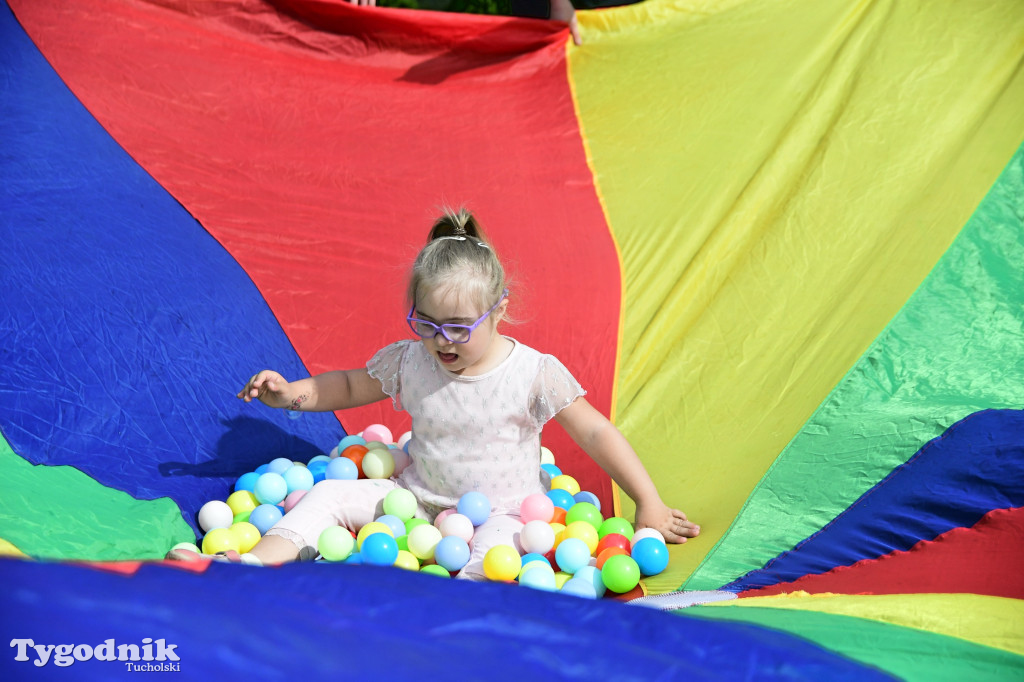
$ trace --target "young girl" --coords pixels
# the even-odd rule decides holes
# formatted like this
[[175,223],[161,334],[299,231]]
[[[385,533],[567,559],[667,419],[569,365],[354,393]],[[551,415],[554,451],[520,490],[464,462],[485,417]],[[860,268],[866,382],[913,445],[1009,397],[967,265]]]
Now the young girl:
[[383,498],[397,486],[410,490],[420,503],[417,515],[431,520],[442,510],[455,507],[464,492],[479,491],[492,502],[491,517],[475,531],[470,560],[459,576],[482,580],[484,554],[495,544],[516,545],[520,504],[527,495],[545,491],[540,468],[540,433],[545,423],[553,417],[636,503],[635,526],[656,528],[669,542],[680,543],[700,532],[681,511],[666,507],[636,454],[618,430],[582,397],[586,393],[558,359],[538,352],[496,331],[509,303],[504,270],[473,216],[464,209],[448,211],[434,223],[427,244],[415,260],[407,294],[411,305],[407,321],[419,340],[403,340],[381,349],[363,368],[330,372],[291,382],[276,372],[266,369],[253,376],[237,396],[247,402],[256,398],[268,406],[303,411],[334,411],[388,399],[412,416],[411,464],[392,480],[326,480],[316,484],[242,560],[265,565],[315,557],[318,537],[326,527],[339,524],[356,531],[382,513]]

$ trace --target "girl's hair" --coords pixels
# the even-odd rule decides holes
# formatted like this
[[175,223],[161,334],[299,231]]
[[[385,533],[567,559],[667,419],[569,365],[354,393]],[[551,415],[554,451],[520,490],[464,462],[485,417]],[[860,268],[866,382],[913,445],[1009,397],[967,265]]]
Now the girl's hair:
[[464,207],[454,210],[445,206],[431,229],[426,246],[421,250],[413,265],[407,293],[410,305],[415,305],[419,294],[440,286],[451,286],[468,295],[485,310],[497,302],[506,286],[506,278],[504,269],[492,246],[486,242],[483,232],[476,218]]

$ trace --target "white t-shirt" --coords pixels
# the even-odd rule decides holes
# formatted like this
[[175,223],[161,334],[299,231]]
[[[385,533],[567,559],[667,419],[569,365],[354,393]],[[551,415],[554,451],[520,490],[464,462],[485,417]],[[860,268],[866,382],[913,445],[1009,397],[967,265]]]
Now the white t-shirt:
[[398,478],[433,513],[456,506],[461,495],[474,490],[488,496],[494,514],[517,513],[524,497],[544,490],[540,467],[540,434],[545,423],[586,392],[555,356],[543,354],[510,338],[515,348],[499,366],[480,376],[462,376],[446,371],[418,340],[402,340],[379,350],[367,364],[368,373],[381,382],[384,392],[392,398],[395,409],[407,411],[412,418],[412,438],[408,446],[412,462]]

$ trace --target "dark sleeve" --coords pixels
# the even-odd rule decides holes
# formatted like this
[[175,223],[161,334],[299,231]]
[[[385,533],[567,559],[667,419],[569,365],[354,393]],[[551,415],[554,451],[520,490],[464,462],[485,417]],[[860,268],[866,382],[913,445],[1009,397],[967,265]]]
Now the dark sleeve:
[[512,16],[536,18],[548,19],[550,16],[550,4],[549,0],[510,0],[510,13]]

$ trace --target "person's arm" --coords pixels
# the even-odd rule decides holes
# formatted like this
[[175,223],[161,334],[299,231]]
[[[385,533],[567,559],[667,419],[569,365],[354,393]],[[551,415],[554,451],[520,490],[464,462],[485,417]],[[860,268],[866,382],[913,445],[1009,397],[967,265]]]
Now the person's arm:
[[272,370],[264,370],[251,377],[237,397],[247,402],[257,399],[271,407],[300,411],[334,411],[365,405],[387,398],[379,381],[370,376],[365,368],[333,371],[289,383],[281,374]]
[[636,504],[635,528],[651,527],[659,531],[668,542],[681,543],[699,534],[699,527],[688,520],[683,512],[666,506],[641,461],[620,431],[605,417],[581,396],[554,417],[573,439],[619,486]]

